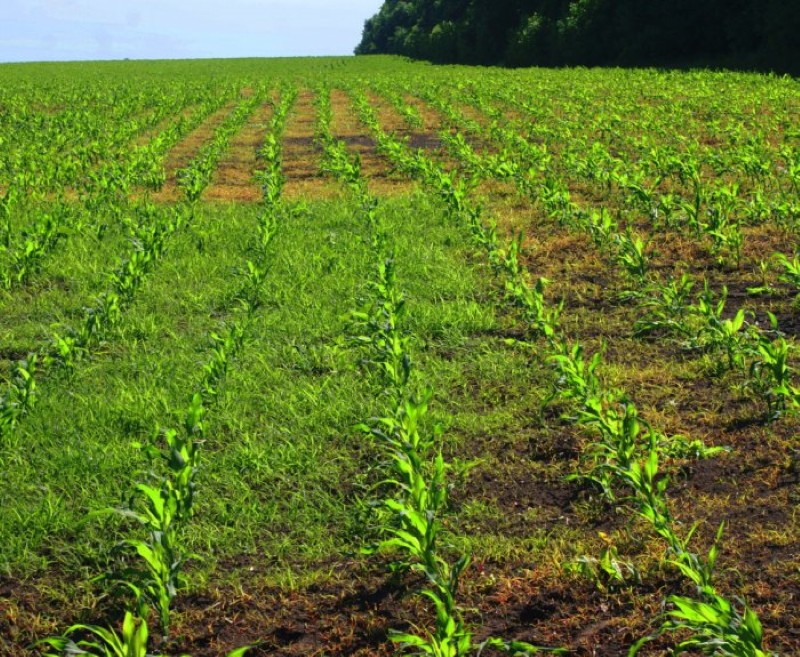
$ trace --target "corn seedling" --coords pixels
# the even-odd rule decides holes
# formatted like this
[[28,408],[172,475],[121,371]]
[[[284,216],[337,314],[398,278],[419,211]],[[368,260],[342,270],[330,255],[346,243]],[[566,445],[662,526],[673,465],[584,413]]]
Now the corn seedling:
[[9,186],[0,199],[0,251],[9,249],[11,245],[12,230],[11,219],[13,212],[19,196],[16,186]]
[[[133,500],[125,508],[109,510],[133,519],[145,528],[146,536],[142,539],[126,539],[121,545],[137,554],[143,564],[125,569],[114,576],[135,594],[140,608],[149,605],[157,610],[162,631],[168,634],[172,601],[184,584],[183,565],[191,557],[182,546],[181,529],[192,516],[196,484],[195,478],[199,465],[199,449],[204,433],[204,419],[208,409],[218,398],[220,386],[227,373],[229,364],[243,346],[246,323],[259,304],[259,296],[266,274],[266,265],[249,262],[241,296],[246,313],[242,320],[232,322],[224,336],[214,332],[209,335],[212,341],[211,358],[203,365],[200,383],[184,412],[182,427],[178,429],[167,429],[155,434],[143,449],[151,461],[162,460],[166,467],[164,474],[158,475],[154,467],[149,476],[150,481],[137,484]],[[270,239],[275,232],[275,226],[270,224]],[[258,242],[264,247],[262,234]]]
[[615,258],[618,264],[622,265],[628,274],[633,278],[640,283],[644,282],[648,269],[648,257],[645,252],[647,245],[643,239],[639,236],[634,236],[629,229],[622,233],[617,233],[614,237],[616,252]]
[[23,237],[23,243],[13,251],[10,261],[4,269],[0,271],[0,286],[7,290],[26,283],[31,276],[38,270],[44,260],[66,234],[61,228],[67,212],[66,207],[62,205],[53,212],[43,215]]
[[680,205],[685,214],[687,226],[694,230],[695,234],[699,236],[703,233],[701,220],[702,208],[705,201],[706,192],[704,188],[699,166],[693,158],[679,163],[679,175],[682,182],[690,181],[692,189],[692,196],[691,201],[681,201]]
[[[83,323],[79,328],[69,331],[66,336],[54,336],[54,350],[48,356],[48,361],[69,368],[89,352],[90,348],[103,339],[107,332],[119,324],[123,311],[132,301],[144,279],[164,253],[168,237],[182,225],[184,218],[178,210],[172,218],[162,216],[152,208],[145,206],[141,215],[142,222],[133,240],[133,247],[129,256],[124,259],[116,271],[110,277],[111,285],[95,304],[87,309]],[[151,224],[146,220],[150,217],[156,220]]]
[[138,606],[149,604],[158,611],[161,628],[165,634],[169,632],[171,603],[184,583],[182,568],[188,556],[182,548],[179,534],[181,523],[187,520],[191,513],[195,488],[194,479],[198,464],[198,449],[193,437],[202,425],[202,417],[205,411],[200,395],[195,395],[187,422],[191,421],[195,429],[187,436],[180,436],[177,430],[167,430],[162,434],[167,449],[161,454],[156,437],[146,446],[146,451],[151,457],[162,456],[168,467],[168,474],[160,478],[152,474],[157,484],[138,483],[135,490],[142,504],[131,503],[127,508],[113,510],[135,520],[145,528],[147,533],[145,539],[127,539],[121,544],[134,551],[143,562],[142,567],[129,567],[116,575],[136,596]]
[[[572,480],[580,479],[596,484],[608,500],[613,502],[617,498],[614,488],[619,470],[628,470],[641,451],[642,444],[640,440],[641,426],[636,407],[630,402],[623,402],[617,406],[608,405],[598,398],[589,398],[578,412],[578,422],[597,431],[600,439],[590,444],[583,457],[591,463],[589,471],[568,476]],[[654,433],[647,427],[648,436]]]
[[784,253],[775,253],[772,258],[784,269],[779,277],[779,280],[792,286],[794,291],[800,291],[800,258],[796,255],[790,260]]
[[599,212],[593,211],[587,217],[588,222],[587,225],[591,238],[596,247],[607,252],[610,250],[614,243],[615,236],[619,235],[617,223],[605,209],[601,209]]
[[[774,657],[774,653],[769,653],[763,649],[763,634],[762,627],[757,615],[745,605],[743,613],[739,611],[730,601],[715,593],[708,593],[703,600],[695,600],[682,596],[670,596],[666,601],[675,607],[667,613],[668,619],[661,626],[660,633],[679,631],[691,633],[690,638],[680,641],[673,649],[673,655],[689,652],[728,657]],[[634,656],[638,651],[638,643],[629,654]]]
[[[759,335],[755,353],[749,369],[749,377],[747,385],[758,394],[767,406],[767,417],[771,420],[776,420],[787,411],[787,406],[793,408],[800,404],[800,390],[792,385],[793,368],[789,364],[789,346],[785,339],[781,337],[773,339],[763,333]],[[772,323],[774,329],[776,324],[775,317],[771,316]]]
[[388,258],[377,263],[376,278],[368,283],[368,287],[372,294],[372,299],[361,310],[352,312],[350,316],[352,331],[358,335],[353,339],[358,345],[368,346],[371,356],[365,361],[378,367],[389,389],[398,395],[405,387],[411,374],[411,365],[408,348],[411,338],[400,327],[400,322],[405,312],[405,300],[395,284],[395,272],[393,258]]
[[[114,629],[91,625],[77,624],[70,627],[62,637],[49,638],[37,643],[56,649],[58,653],[45,653],[45,657],[54,657],[80,655],[86,655],[92,657],[158,657],[148,651],[149,632],[146,620],[135,616],[130,612],[126,612],[123,621],[121,634]],[[243,657],[251,647],[247,646],[228,652],[226,657]],[[75,641],[69,635],[87,632],[95,637]]]
[[747,293],[754,296],[763,295],[770,295],[775,293],[775,289],[772,285],[769,274],[770,270],[770,265],[768,260],[761,260],[758,265],[758,271],[761,281],[760,285],[747,288]]
[[[372,246],[376,261],[376,277],[367,284],[370,299],[361,310],[351,313],[351,321],[355,329],[354,343],[369,347],[369,361],[382,372],[384,392],[390,403],[390,412],[359,427],[374,437],[386,452],[389,473],[381,483],[388,493],[381,505],[383,539],[375,546],[365,548],[366,554],[383,549],[400,554],[394,568],[402,570],[412,569],[424,574],[429,585],[420,592],[435,608],[435,629],[390,633],[391,640],[416,654],[443,657],[461,657],[475,652],[471,632],[465,627],[456,598],[460,575],[470,560],[466,555],[451,563],[441,556],[438,545],[442,527],[440,517],[447,505],[446,465],[440,451],[430,461],[430,453],[434,451],[438,429],[428,434],[422,431],[421,424],[427,412],[431,391],[426,391],[417,399],[407,392],[412,369],[408,348],[412,338],[402,330],[401,321],[406,311],[405,300],[396,284],[393,255],[388,245],[388,235],[381,230],[374,216],[374,205],[364,187],[348,175],[344,179],[361,201],[373,233]],[[429,164],[421,164],[416,170],[429,181],[439,182],[437,189],[455,216],[465,210],[466,197],[451,192],[458,189],[441,171]],[[482,237],[494,246],[493,232],[481,232]],[[511,653],[510,645],[497,640],[495,647],[505,647]],[[523,646],[520,642],[512,649],[519,653]],[[474,213],[471,220],[478,222],[478,213]],[[342,165],[338,170],[349,171]]]
[[31,353],[27,358],[16,363],[13,376],[7,390],[0,398],[0,440],[13,432],[20,420],[34,406],[36,385],[36,376],[38,356]]
[[679,279],[671,278],[665,283],[651,283],[648,287],[641,303],[642,307],[646,309],[645,316],[637,320],[634,325],[634,334],[638,336],[646,335],[655,331],[664,331],[669,334],[673,333],[687,337],[691,335],[692,329],[686,323],[689,306],[689,299],[694,282],[689,275],[684,273]]
[[[56,649],[59,653],[46,653],[46,657],[57,657],[64,654],[69,655],[90,655],[94,657],[153,657],[147,650],[149,634],[147,624],[144,619],[136,617],[130,612],[126,612],[123,622],[121,633],[117,633],[114,629],[81,624],[74,625],[67,629],[63,637],[53,638],[48,638],[41,643]],[[96,638],[90,639],[81,639],[76,642],[68,636],[77,632],[88,632]]]
[[198,392],[194,393],[184,413],[182,427],[178,429],[167,429],[154,435],[142,449],[152,461],[162,460],[166,466],[166,472],[160,476],[153,469],[149,478],[154,483],[140,483],[136,485],[134,499],[126,508],[109,510],[135,520],[146,529],[146,537],[142,539],[127,539],[121,544],[134,551],[143,561],[142,568],[130,567],[115,576],[135,593],[140,606],[146,602],[158,611],[161,629],[165,634],[169,631],[171,602],[184,583],[182,566],[189,557],[181,545],[181,528],[192,516],[196,484],[195,478],[199,465],[199,449],[204,433],[204,419],[209,407],[218,397],[220,384],[226,375],[230,359],[234,357],[243,343],[244,327],[235,321],[224,338],[212,332],[212,356],[203,367]]
[[729,370],[744,369],[745,360],[753,341],[753,328],[746,322],[747,312],[740,308],[733,317],[724,320],[722,315],[725,308],[728,288],[724,288],[719,300],[715,301],[711,292],[707,285],[695,305],[691,307],[690,312],[701,323],[695,334],[688,339],[687,346],[693,349],[700,349],[713,354],[724,353],[724,360],[717,360],[712,364],[713,372],[719,373]]
[[554,351],[549,358],[555,369],[555,378],[553,384],[553,389],[545,404],[558,397],[576,402],[580,406],[584,406],[591,399],[600,399],[603,393],[602,385],[597,374],[597,370],[602,360],[602,351],[597,352],[587,359],[584,354],[584,347],[578,343],[571,346],[562,339],[555,343]]
[[598,557],[585,555],[565,565],[566,569],[578,573],[595,584],[599,590],[613,592],[641,584],[641,575],[633,563],[620,558],[616,547],[605,534],[601,533],[601,538],[605,541]]
[[515,239],[509,241],[506,251],[498,248],[495,253],[495,262],[499,262],[499,267],[505,274],[505,290],[507,298],[515,305],[521,309],[524,322],[533,335],[539,335],[548,339],[553,339],[558,329],[559,316],[562,310],[561,304],[555,307],[548,306],[544,296],[545,287],[550,283],[547,279],[540,277],[532,286],[528,280],[528,272],[520,264],[520,253],[522,241],[522,234]]
[[717,257],[718,264],[724,264],[726,260],[726,253],[733,257],[736,268],[740,266],[744,237],[739,223],[730,219],[718,208],[711,207],[709,212],[714,219],[706,227],[706,231],[712,240],[711,253]]
[[677,596],[670,596],[667,601],[677,607],[667,614],[668,618],[655,635],[644,637],[631,647],[628,655],[635,656],[645,643],[666,632],[685,629],[693,633],[691,637],[677,644],[674,650],[678,653],[699,648],[704,654],[759,657],[768,655],[760,649],[762,641],[760,623],[754,613],[746,607],[742,616],[731,603],[717,592],[712,584],[713,572],[718,554],[723,527],[719,528],[716,539],[706,558],[702,559],[687,548],[697,526],[681,539],[675,532],[665,496],[668,479],[658,475],[658,446],[656,437],[651,431],[648,452],[644,460],[634,460],[625,465],[615,465],[618,477],[633,489],[633,500],[641,516],[647,520],[667,544],[671,563],[696,585],[699,599]]

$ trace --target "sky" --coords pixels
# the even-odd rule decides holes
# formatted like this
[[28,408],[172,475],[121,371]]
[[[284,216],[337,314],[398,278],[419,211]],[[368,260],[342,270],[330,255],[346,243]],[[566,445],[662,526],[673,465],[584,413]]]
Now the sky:
[[0,19],[0,62],[193,58],[256,57],[351,54],[360,39],[364,21],[379,10],[382,0],[1,0],[2,12]]

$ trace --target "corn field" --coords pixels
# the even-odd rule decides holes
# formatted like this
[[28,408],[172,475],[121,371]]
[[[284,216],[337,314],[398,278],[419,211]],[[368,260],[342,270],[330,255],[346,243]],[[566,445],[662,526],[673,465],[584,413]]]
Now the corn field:
[[94,655],[98,657],[312,655],[706,655],[753,657],[800,654],[800,373],[800,87],[794,78],[725,72],[438,67],[378,56],[342,58],[7,65],[0,66],[0,657]]

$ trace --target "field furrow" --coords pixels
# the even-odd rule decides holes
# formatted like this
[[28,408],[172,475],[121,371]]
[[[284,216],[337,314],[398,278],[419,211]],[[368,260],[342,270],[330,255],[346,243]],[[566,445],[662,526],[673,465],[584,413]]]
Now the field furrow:
[[323,175],[321,169],[320,150],[315,141],[316,111],[314,103],[315,92],[308,88],[303,88],[299,92],[296,102],[289,116],[283,140],[283,170],[286,181],[285,194],[288,199],[297,200],[304,198],[331,198],[335,193],[335,188]]

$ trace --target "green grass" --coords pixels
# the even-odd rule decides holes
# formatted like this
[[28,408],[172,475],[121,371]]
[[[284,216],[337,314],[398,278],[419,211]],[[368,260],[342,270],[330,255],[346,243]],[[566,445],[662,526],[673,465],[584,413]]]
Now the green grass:
[[[348,313],[359,302],[368,261],[355,208],[340,201],[309,204],[306,212],[280,227],[264,298],[240,356],[230,369],[219,404],[210,413],[199,481],[198,512],[186,534],[192,548],[207,559],[259,553],[272,562],[303,566],[360,547],[363,510],[357,499],[364,494],[364,454],[372,453],[353,425],[379,411],[371,375],[355,366],[359,355],[343,345]],[[2,569],[18,576],[42,568],[48,561],[65,569],[99,565],[125,530],[116,519],[92,518],[90,513],[122,504],[147,462],[132,443],[145,440],[154,428],[175,425],[209,346],[208,333],[220,330],[233,307],[239,269],[247,259],[247,244],[254,231],[255,209],[208,206],[189,229],[176,235],[162,263],[153,271],[119,329],[92,360],[78,367],[75,374],[42,383],[38,405],[17,432],[15,449],[4,451],[5,483],[0,494],[0,524],[13,540],[2,542]],[[419,386],[432,386],[442,403],[432,417],[448,427],[448,442],[502,426],[501,411],[487,413],[500,386],[511,385],[524,365],[493,333],[499,325],[490,302],[492,277],[481,279],[469,260],[473,257],[452,226],[446,225],[423,196],[385,201],[381,210],[396,241],[399,285],[407,292],[410,330],[419,338],[412,347],[421,372]],[[480,395],[470,392],[476,380],[482,380]],[[514,411],[505,408],[505,422]]]

